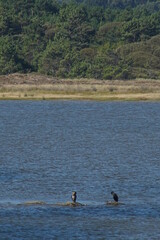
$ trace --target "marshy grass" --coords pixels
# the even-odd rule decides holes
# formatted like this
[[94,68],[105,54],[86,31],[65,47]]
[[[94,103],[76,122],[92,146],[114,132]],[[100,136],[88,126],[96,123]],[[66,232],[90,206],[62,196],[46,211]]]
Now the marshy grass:
[[[31,75],[30,76],[26,75],[26,80],[24,75],[21,76],[19,73],[18,77],[16,74],[16,78],[14,81],[14,76],[11,77],[12,81],[6,81],[1,82],[1,77],[0,80],[0,99],[39,99],[43,100],[54,99],[75,99],[101,100],[103,101],[110,100],[160,100],[160,80],[146,80],[142,79],[132,80],[106,80],[84,79],[54,79],[40,76],[40,81],[39,76]],[[23,80],[24,81],[19,84],[18,82]]]

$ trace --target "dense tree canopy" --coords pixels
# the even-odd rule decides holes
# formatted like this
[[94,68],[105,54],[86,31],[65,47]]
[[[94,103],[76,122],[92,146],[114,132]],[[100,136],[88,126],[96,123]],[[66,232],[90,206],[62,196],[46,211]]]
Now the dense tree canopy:
[[160,2],[155,0],[77,0],[73,1],[39,0],[0,0],[0,74],[7,74],[15,72],[37,72],[59,77],[79,77],[105,79],[127,79],[139,77],[150,78],[160,78]]

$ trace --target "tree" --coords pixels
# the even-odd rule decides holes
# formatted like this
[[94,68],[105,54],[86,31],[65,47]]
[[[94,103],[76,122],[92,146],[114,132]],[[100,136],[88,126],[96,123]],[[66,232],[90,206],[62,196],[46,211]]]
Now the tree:
[[23,70],[23,67],[21,61],[18,56],[15,45],[14,44],[13,40],[8,37],[1,37],[0,40],[0,74],[7,74]]

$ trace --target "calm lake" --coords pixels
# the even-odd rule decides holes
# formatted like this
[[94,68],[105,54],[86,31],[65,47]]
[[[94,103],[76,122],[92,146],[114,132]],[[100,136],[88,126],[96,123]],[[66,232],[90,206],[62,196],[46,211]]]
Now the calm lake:
[[[23,239],[37,240],[64,239],[149,239],[160,239],[160,102],[123,102],[69,101],[0,101],[0,239]],[[86,205],[81,207],[57,206],[56,203],[65,203],[71,200],[72,191],[77,191],[77,201]],[[106,205],[106,201],[113,201],[110,191],[114,191],[118,194],[120,203],[125,203],[117,206]],[[25,205],[26,201],[44,201],[45,205]]]

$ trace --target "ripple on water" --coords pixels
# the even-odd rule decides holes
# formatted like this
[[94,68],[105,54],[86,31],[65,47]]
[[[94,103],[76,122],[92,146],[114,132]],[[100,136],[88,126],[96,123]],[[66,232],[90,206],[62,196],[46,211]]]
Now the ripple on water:
[[[60,101],[0,101],[0,127],[1,131],[0,142],[0,233],[1,239],[34,239],[63,239],[160,239],[160,179],[159,175],[160,163],[159,159],[160,153],[159,143],[160,137],[160,118],[159,103],[118,102]],[[71,191],[77,191],[77,201],[86,205],[77,207],[63,206],[57,206],[56,203],[65,203],[71,201]],[[105,205],[112,200],[111,191],[118,193],[120,203],[126,203],[117,205]],[[23,204],[28,201],[38,201],[45,204]]]

